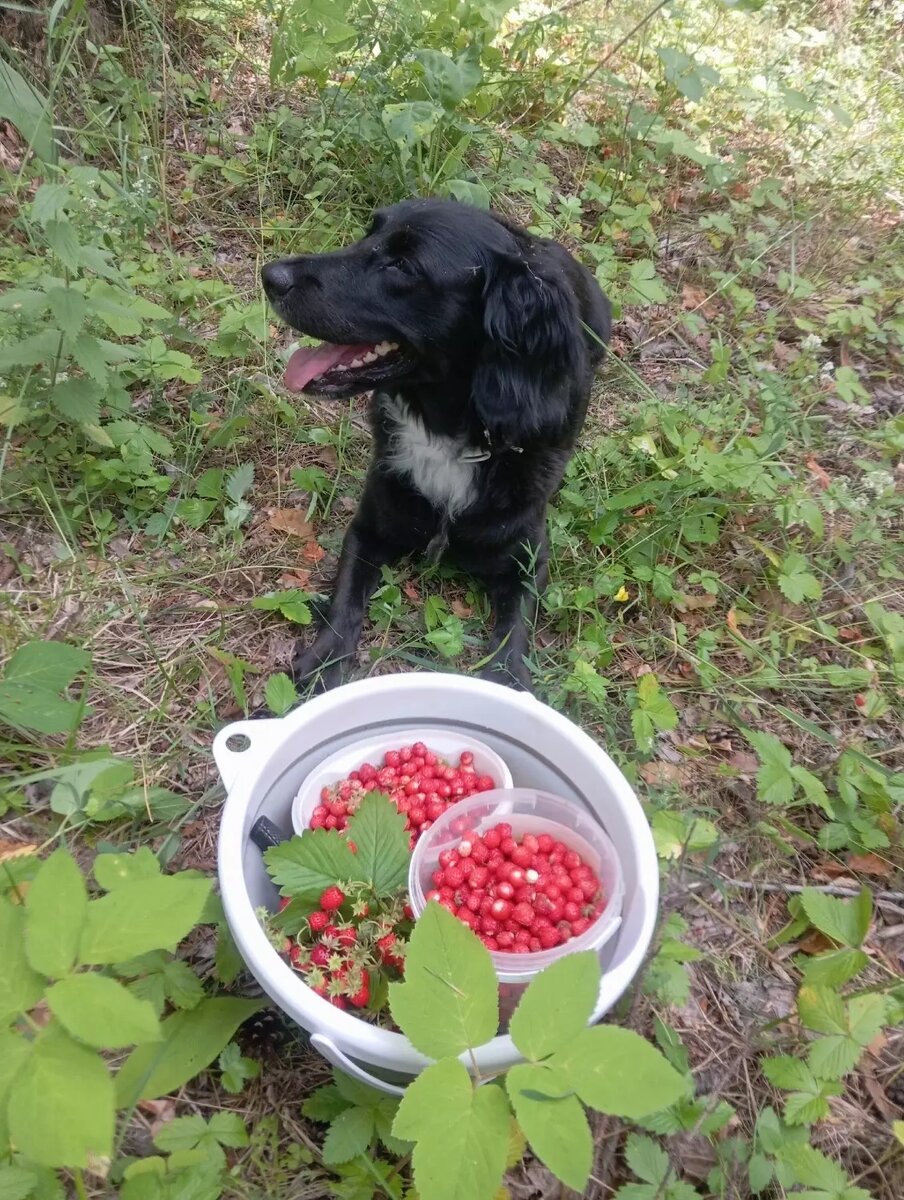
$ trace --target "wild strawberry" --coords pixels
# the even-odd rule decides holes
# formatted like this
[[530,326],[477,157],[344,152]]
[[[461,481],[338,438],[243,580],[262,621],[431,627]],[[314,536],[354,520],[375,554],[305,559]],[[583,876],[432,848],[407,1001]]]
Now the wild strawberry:
[[291,902],[291,897],[282,897],[279,901],[278,907],[280,912],[284,910]]
[[533,909],[529,903],[525,902],[520,902],[513,907],[511,915],[512,920],[525,927],[529,926],[533,923],[535,916]]
[[338,946],[344,948],[351,948],[357,943],[357,931],[351,926],[342,926],[335,929],[334,937]]
[[370,998],[370,979],[369,975],[365,970],[362,974],[361,983],[357,991],[352,995],[349,998],[352,1005],[359,1008],[366,1006]]
[[308,920],[309,927],[312,933],[318,934],[325,930],[329,926],[330,920],[328,912],[320,910],[316,910],[309,915]]
[[290,961],[295,968],[301,969],[306,963],[303,949],[296,944],[292,944],[289,950]]
[[338,886],[332,885],[321,894],[319,902],[320,907],[324,912],[329,913],[338,910],[346,899],[345,895]]
[[320,968],[325,968],[329,965],[331,956],[328,948],[320,942],[312,948],[310,955],[310,960],[312,964]]

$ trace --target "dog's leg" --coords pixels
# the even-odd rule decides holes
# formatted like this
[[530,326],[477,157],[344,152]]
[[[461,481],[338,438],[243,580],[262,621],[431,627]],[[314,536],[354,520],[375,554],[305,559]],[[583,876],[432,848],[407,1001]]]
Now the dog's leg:
[[367,602],[378,584],[381,567],[399,557],[398,548],[370,531],[361,529],[353,522],[347,531],[344,539],[330,606],[322,626],[312,644],[306,648],[299,641],[291,669],[296,684],[316,677],[319,690],[326,690],[339,682],[342,662],[355,652],[360,636]]
[[525,659],[529,649],[528,621],[534,621],[539,596],[545,587],[548,576],[548,556],[544,537],[536,542],[529,551],[523,547],[507,557],[505,569],[491,575],[483,575],[483,581],[494,608],[495,620],[489,648],[490,659],[481,672],[481,677],[532,692],[533,684]]

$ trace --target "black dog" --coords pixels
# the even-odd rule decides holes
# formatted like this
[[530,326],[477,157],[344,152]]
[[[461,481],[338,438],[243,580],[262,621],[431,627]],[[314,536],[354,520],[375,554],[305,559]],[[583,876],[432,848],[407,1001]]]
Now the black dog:
[[545,520],[547,504],[559,484],[585,417],[594,366],[602,359],[610,331],[610,306],[591,274],[561,247],[488,213],[452,202],[414,199],[376,213],[369,233],[358,243],[333,253],[282,260],[263,267],[264,290],[277,313],[298,332],[326,341],[315,349],[297,349],[286,367],[287,388],[337,398],[374,391],[370,412],[375,448],[360,505],[346,534],[328,618],[311,646],[296,656],[292,668],[297,681],[319,672],[322,687],[336,683],[340,661],[356,651],[367,603],[384,565],[424,550],[434,557],[445,553],[485,585],[496,611],[486,676],[530,689],[524,603],[544,587],[546,576]]

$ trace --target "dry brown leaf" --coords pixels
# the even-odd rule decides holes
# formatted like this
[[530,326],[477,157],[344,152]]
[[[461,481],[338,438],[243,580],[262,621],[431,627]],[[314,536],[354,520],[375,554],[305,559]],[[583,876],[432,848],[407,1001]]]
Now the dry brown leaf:
[[680,765],[659,761],[653,761],[643,765],[640,769],[641,777],[651,786],[660,787],[675,783],[679,783],[684,773]]
[[805,460],[805,465],[814,477],[821,489],[826,490],[831,486],[831,477],[812,455]]
[[274,530],[305,539],[311,538],[313,531],[313,526],[304,517],[300,509],[270,509],[267,513],[267,524]]
[[726,618],[726,623],[729,629],[735,634],[739,634],[738,622],[736,610],[733,608],[729,608]]
[[839,627],[837,631],[839,638],[844,641],[854,641],[860,639],[861,635],[860,630],[854,627]]
[[867,853],[862,855],[853,855],[847,859],[847,869],[882,878],[888,878],[892,873],[892,864],[873,853]]
[[417,588],[413,582],[409,580],[402,585],[402,590],[405,596],[414,603],[420,603],[421,597]]
[[805,936],[801,938],[797,944],[797,949],[808,955],[816,955],[835,948],[834,943],[818,930],[812,929]]
[[473,607],[455,599],[450,602],[450,607],[453,614],[462,619],[467,619],[473,615]]
[[312,539],[306,543],[301,552],[301,556],[306,562],[317,563],[321,561],[326,553],[322,546],[315,540]]
[[303,590],[308,588],[312,574],[311,570],[302,568],[291,571],[285,572],[280,576],[280,583],[281,587],[288,589],[298,588]]
[[38,849],[37,845],[30,843],[24,843],[4,838],[0,838],[0,863],[9,861],[13,859],[30,856],[36,854]]
[[861,1066],[860,1074],[867,1091],[880,1114],[887,1120],[896,1120],[900,1114],[900,1110],[889,1098],[872,1072],[865,1069]]
[[691,611],[702,609],[706,609],[714,607],[718,601],[716,596],[709,593],[705,593],[701,595],[693,595],[685,593],[680,593],[679,597],[681,605]]
[[728,764],[741,774],[751,776],[755,775],[759,769],[759,762],[756,756],[752,753],[741,750],[732,753],[727,760]]

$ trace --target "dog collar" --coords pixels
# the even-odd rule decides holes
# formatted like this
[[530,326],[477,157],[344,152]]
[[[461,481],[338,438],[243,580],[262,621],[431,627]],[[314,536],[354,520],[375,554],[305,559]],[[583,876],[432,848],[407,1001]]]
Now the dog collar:
[[484,427],[483,434],[486,444],[482,447],[465,447],[460,456],[461,461],[469,463],[480,463],[506,452],[523,453],[523,447],[506,444],[495,447],[493,446],[491,437],[488,429]]

